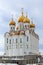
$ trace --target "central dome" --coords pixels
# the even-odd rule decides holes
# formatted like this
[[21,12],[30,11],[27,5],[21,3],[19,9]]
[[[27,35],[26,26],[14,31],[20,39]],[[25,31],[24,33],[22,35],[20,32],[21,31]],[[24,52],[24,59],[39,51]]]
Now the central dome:
[[25,16],[23,15],[18,18],[18,22],[23,22],[25,18]]
[[25,18],[23,11],[23,8],[22,10],[22,15],[18,18],[18,22],[23,22]]

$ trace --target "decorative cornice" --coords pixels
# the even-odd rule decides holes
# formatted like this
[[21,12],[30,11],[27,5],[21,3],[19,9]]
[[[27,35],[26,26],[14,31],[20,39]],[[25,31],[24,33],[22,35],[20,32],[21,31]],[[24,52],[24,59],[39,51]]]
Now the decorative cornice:
[[[25,31],[9,31],[11,32],[7,32],[3,35],[6,36],[6,33],[9,38],[9,36],[20,35],[25,35]],[[39,40],[39,36],[34,32],[35,31],[29,30],[29,33],[33,35],[33,36]]]
[[3,35],[6,36],[7,33],[9,36],[20,35],[25,35],[25,31],[9,31],[11,32],[7,32]]

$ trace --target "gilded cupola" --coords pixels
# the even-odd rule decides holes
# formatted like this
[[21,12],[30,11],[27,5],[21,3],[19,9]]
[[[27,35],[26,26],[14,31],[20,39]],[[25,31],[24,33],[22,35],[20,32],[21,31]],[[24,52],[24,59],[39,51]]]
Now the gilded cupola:
[[28,17],[26,12],[26,17],[25,17],[23,22],[26,23],[30,23],[30,19]]
[[30,28],[35,28],[35,24],[31,23],[30,26]]
[[25,17],[23,11],[23,7],[22,9],[22,15],[18,18],[18,22],[23,22]]
[[12,18],[9,24],[10,25],[15,25],[16,24],[14,20],[12,19],[14,18]]
[[33,21],[32,19],[30,26],[30,28],[35,28],[35,23],[34,25]]

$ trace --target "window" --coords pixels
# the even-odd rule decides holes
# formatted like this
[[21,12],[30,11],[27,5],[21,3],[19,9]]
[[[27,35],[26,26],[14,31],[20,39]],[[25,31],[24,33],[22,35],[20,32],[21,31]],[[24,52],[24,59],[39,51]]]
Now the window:
[[28,41],[28,35],[27,37],[27,43]]
[[12,27],[11,28],[12,30]]
[[26,54],[26,52],[23,53]]
[[7,39],[7,44],[8,42],[8,37]]
[[17,44],[17,40],[16,38],[16,42]]
[[10,40],[10,45],[11,43],[11,38]]
[[22,39],[20,37],[20,43],[22,43]]

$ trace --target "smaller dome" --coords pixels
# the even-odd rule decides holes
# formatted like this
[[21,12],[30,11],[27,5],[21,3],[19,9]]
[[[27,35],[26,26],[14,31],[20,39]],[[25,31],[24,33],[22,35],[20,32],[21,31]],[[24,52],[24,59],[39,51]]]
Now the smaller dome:
[[30,28],[35,28],[35,24],[31,23],[30,26]]
[[23,22],[26,23],[30,23],[30,20],[27,16],[25,17]]
[[9,24],[10,25],[15,25],[16,24],[14,20],[13,21],[13,17]]

